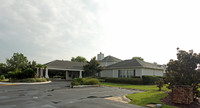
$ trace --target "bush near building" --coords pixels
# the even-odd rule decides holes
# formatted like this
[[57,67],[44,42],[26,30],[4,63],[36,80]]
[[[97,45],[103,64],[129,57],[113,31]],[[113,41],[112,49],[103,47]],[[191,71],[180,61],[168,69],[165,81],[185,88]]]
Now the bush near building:
[[99,80],[95,78],[76,78],[72,80],[71,84],[72,86],[77,85],[98,85],[99,84]]
[[101,78],[106,82],[117,83],[126,84],[141,85],[154,85],[157,80],[161,79],[165,80],[165,77],[157,76],[142,76],[142,78],[137,77],[131,78]]

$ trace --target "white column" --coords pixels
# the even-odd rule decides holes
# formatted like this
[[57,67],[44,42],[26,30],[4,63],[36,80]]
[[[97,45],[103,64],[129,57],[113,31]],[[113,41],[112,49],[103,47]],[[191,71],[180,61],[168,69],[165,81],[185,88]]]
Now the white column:
[[45,78],[49,78],[48,73],[48,68],[46,68],[45,74]]
[[79,74],[79,78],[82,78],[82,71],[80,71]]
[[66,73],[66,80],[70,79],[69,78],[68,79],[69,75],[67,70]]
[[43,77],[43,69],[41,68],[40,76]]

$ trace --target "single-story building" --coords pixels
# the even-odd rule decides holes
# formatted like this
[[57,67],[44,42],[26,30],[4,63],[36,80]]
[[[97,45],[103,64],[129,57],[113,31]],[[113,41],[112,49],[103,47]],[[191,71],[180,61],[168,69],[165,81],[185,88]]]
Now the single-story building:
[[135,76],[141,77],[145,75],[152,75],[159,76],[163,76],[164,71],[165,71],[163,67],[153,63],[149,63],[138,59],[132,59],[128,60],[125,60],[108,66],[102,71],[100,72],[100,76],[103,77],[107,77],[124,78],[124,77],[126,78],[137,77]]
[[45,65],[47,66],[46,69],[41,69],[41,72],[39,72],[39,68],[37,68],[37,72],[38,76],[40,74],[41,77],[49,78],[49,71],[53,70],[55,71],[59,71],[65,73],[66,77],[66,80],[71,80],[73,78],[82,78],[82,76],[84,69],[83,71],[83,66],[87,64],[88,63],[75,62],[69,61],[59,60],[56,60],[52,61],[48,63],[44,64]]

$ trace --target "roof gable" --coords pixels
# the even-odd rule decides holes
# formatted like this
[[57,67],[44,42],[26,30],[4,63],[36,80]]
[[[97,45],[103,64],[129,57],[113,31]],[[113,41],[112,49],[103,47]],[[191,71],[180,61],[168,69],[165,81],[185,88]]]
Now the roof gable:
[[122,60],[115,57],[108,55],[110,56],[105,57],[104,59],[99,61],[100,62],[118,62],[122,61]]

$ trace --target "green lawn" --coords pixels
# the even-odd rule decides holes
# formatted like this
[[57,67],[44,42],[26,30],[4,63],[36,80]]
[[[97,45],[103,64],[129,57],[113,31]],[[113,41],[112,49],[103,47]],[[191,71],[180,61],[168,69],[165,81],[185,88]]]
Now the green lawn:
[[145,90],[145,92],[138,93],[134,94],[131,94],[127,95],[127,98],[131,99],[131,104],[134,104],[142,106],[147,106],[145,105],[153,103],[160,104],[164,105],[163,106],[163,108],[175,108],[177,107],[171,106],[170,106],[163,104],[162,104],[163,103],[159,100],[167,96],[167,93],[163,92],[166,91],[170,91],[170,90],[166,88],[166,85],[161,89],[165,91],[158,91],[158,87],[155,85],[138,85],[124,84],[108,83],[101,83],[101,85],[107,86],[118,87],[125,88],[136,89],[141,90]]
[[142,106],[146,106],[148,104],[152,103],[161,104],[163,105],[163,108],[177,108],[173,106],[169,106],[164,104],[162,104],[163,103],[159,100],[167,96],[167,93],[166,93],[162,91],[158,91],[152,90],[154,91],[148,91],[134,94],[130,94],[126,96],[127,98],[131,99],[131,102],[129,103],[138,105]]
[[[138,85],[124,84],[110,83],[103,83],[103,81],[100,85],[108,86],[117,87],[127,88],[141,90],[158,90],[158,87],[155,85]],[[168,85],[166,85],[161,89],[165,91],[169,91],[171,90],[165,87]]]

